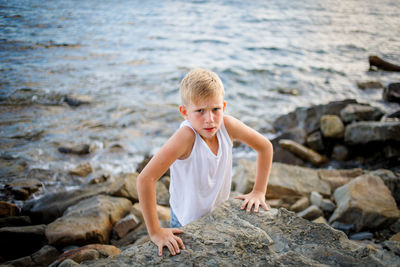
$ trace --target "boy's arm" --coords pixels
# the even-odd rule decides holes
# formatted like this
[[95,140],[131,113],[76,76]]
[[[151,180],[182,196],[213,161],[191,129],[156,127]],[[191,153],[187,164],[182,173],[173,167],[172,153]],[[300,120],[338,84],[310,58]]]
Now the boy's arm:
[[243,142],[252,148],[257,151],[257,157],[256,178],[253,190],[248,194],[235,197],[244,200],[241,207],[242,210],[247,206],[246,212],[250,212],[253,205],[254,205],[254,212],[257,212],[260,205],[268,211],[268,207],[265,202],[265,198],[272,161],[273,151],[273,147],[270,141],[255,130],[245,125],[245,124],[231,116],[224,116],[224,122],[229,134],[232,138]]
[[154,156],[139,175],[137,181],[137,186],[140,204],[147,229],[151,239],[158,247],[158,253],[160,257],[162,254],[162,250],[164,246],[168,247],[172,255],[180,254],[179,247],[185,249],[182,240],[173,234],[183,233],[183,231],[179,229],[162,228],[158,219],[156,211],[156,183],[163,173],[164,174],[176,159],[184,157],[188,154],[190,154],[194,141],[194,134],[192,130],[186,127],[182,127],[170,138]]

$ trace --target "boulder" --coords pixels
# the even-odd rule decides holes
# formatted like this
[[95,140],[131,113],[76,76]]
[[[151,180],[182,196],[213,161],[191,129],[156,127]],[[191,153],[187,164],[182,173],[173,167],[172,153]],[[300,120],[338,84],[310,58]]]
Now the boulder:
[[356,169],[343,170],[325,169],[321,169],[317,170],[318,175],[320,179],[328,183],[330,186],[333,192],[339,187],[346,184],[347,183],[352,179],[361,175],[362,175],[363,171],[361,168],[354,168]]
[[340,116],[344,123],[348,124],[349,123],[357,121],[376,121],[380,119],[384,114],[383,113],[379,108],[373,107],[369,105],[353,104],[349,104],[340,112]]
[[400,83],[393,83],[384,88],[383,93],[383,98],[385,101],[394,102],[400,103]]
[[306,196],[304,196],[294,203],[290,208],[291,211],[298,212],[305,210],[310,204],[309,198]]
[[[273,161],[274,162],[278,162],[292,165],[303,166],[305,165],[305,162],[300,158],[295,155],[289,151],[280,147],[276,148],[274,148]],[[239,179],[242,179],[240,176]]]
[[117,222],[126,215],[126,213],[130,210],[132,205],[130,201],[124,198],[120,198],[100,195],[82,201],[73,206],[70,207],[65,211],[64,216],[49,224],[46,229],[46,235],[51,245],[59,246],[76,245],[82,245],[90,243],[107,243],[109,240],[109,236],[113,226]]
[[85,177],[89,175],[89,174],[93,172],[93,169],[90,163],[84,163],[79,165],[73,169],[69,171],[69,174],[74,175],[80,176],[81,177]]
[[340,111],[344,108],[349,104],[355,104],[358,102],[353,99],[347,99],[347,100],[331,102],[327,104],[317,105],[312,107],[306,108],[302,107],[298,108],[294,111],[287,114],[279,117],[275,120],[273,124],[274,128],[278,131],[282,131],[296,127],[305,129],[306,133],[309,134],[319,129],[320,127],[320,120],[321,116],[329,114],[330,115],[340,115]]
[[328,160],[327,158],[320,154],[306,147],[291,140],[283,139],[279,141],[279,145],[283,148],[286,149],[291,152],[303,159],[317,166],[321,165],[327,162]]
[[[319,179],[317,171],[313,169],[304,167],[294,166],[289,165],[280,163],[273,163],[272,166],[268,184],[267,194],[267,198],[275,199],[280,198],[287,196],[291,197],[296,196],[309,196],[311,192],[315,191],[319,193],[324,196],[329,196],[331,192],[330,187],[328,183]],[[253,162],[255,167],[256,162]]]
[[323,151],[325,148],[322,135],[320,131],[319,130],[310,134],[306,139],[307,146],[316,151]]
[[391,171],[389,170],[383,169],[380,169],[370,172],[371,175],[374,175],[380,177],[391,192],[391,193],[395,200],[398,206],[400,206],[400,174],[398,173],[397,175]]
[[298,216],[308,220],[311,221],[316,219],[324,215],[323,214],[323,213],[319,207],[315,205],[311,205],[311,206],[302,211],[296,214],[298,215]]
[[101,258],[106,258],[110,256],[114,256],[120,254],[121,250],[113,245],[95,244],[90,244],[85,246],[74,249],[68,250],[61,255],[52,265],[56,266],[64,261],[68,259],[72,260],[77,263],[82,263],[80,262],[91,260],[95,260]]
[[58,250],[54,247],[49,245],[45,245],[38,251],[31,255],[32,260],[35,264],[35,266],[48,266],[58,258],[60,254]]
[[342,121],[339,116],[335,115],[323,115],[320,119],[320,128],[322,133],[324,137],[331,138],[343,138],[344,136],[344,126]]
[[38,191],[43,186],[42,182],[36,179],[18,179],[14,181],[5,185],[6,190],[11,192],[15,197],[15,198],[20,200],[24,200],[28,199],[30,195]]
[[400,217],[400,213],[392,196],[390,191],[379,177],[367,174],[358,177],[343,186],[335,190],[334,197],[338,206],[328,221],[331,223],[337,221],[349,224],[354,224],[356,232],[366,229],[373,229],[390,224]]
[[139,226],[141,222],[139,218],[138,218],[133,214],[129,214],[121,220],[116,223],[113,228],[113,232],[115,232],[119,239],[123,237],[130,231],[134,229],[138,226]]
[[0,201],[0,217],[5,216],[13,216],[17,215],[18,212],[19,214],[19,210],[18,208],[15,204],[8,202],[4,201]]
[[161,257],[157,255],[157,247],[150,241],[145,241],[137,245],[131,245],[125,248],[121,254],[105,259],[83,262],[81,266],[130,266],[135,265],[142,266],[152,266],[156,265],[173,266],[179,265],[188,266],[195,264],[201,266],[305,266],[383,266],[398,265],[399,257],[387,251],[374,249],[362,246],[348,240],[345,234],[326,225],[309,222],[284,209],[272,209],[268,211],[261,210],[256,214],[249,214],[239,208],[241,204],[241,200],[231,199],[216,209],[210,214],[183,227],[184,233],[180,235],[186,247],[180,254],[172,257],[165,247]]
[[6,260],[10,260],[29,255],[33,253],[38,250],[48,242],[45,235],[45,225],[34,225],[32,226],[28,226],[6,227],[0,228],[0,249],[2,256]]
[[393,121],[389,122],[359,122],[353,123],[345,127],[345,143],[352,145],[357,144],[364,144],[375,141],[381,142],[390,141],[400,141],[400,122]]

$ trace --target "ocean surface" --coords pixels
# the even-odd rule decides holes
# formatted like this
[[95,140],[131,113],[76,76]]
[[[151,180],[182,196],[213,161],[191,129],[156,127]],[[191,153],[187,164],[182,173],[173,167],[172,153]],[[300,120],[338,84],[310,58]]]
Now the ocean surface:
[[[288,113],[296,108],[350,98],[375,105],[389,112],[399,108],[397,104],[388,104],[382,101],[381,89],[359,90],[357,82],[378,81],[384,85],[400,81],[400,73],[369,71],[368,55],[377,55],[391,62],[400,64],[400,0],[345,0],[341,1],[325,0],[288,1],[284,0],[258,1],[101,1],[72,0],[56,1],[0,1],[0,189],[6,183],[19,178],[39,177],[47,190],[77,186],[105,173],[133,172],[145,155],[154,153],[178,127],[182,119],[178,112],[179,99],[178,90],[180,81],[189,70],[196,67],[208,68],[219,74],[226,88],[227,113],[237,117],[269,137],[274,135],[271,123],[280,115]],[[86,156],[75,156],[60,153],[57,148],[75,144],[89,144],[93,152]],[[94,172],[84,179],[68,175],[69,170],[86,161],[92,164]],[[67,105],[66,96],[90,102],[79,106]],[[236,151],[236,158],[255,156],[251,151],[241,148]]]

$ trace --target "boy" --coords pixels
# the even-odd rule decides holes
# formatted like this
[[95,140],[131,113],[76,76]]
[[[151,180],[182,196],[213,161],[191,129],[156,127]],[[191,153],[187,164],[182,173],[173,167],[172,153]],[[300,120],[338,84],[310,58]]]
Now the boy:
[[[194,69],[188,73],[182,81],[180,87],[180,91],[182,102],[179,111],[185,120],[174,134],[155,155],[139,175],[137,181],[139,200],[148,232],[152,241],[158,248],[158,255],[161,256],[163,247],[167,247],[172,255],[180,254],[180,249],[185,249],[183,242],[177,235],[184,232],[177,228],[205,215],[229,198],[231,183],[232,159],[232,143],[234,139],[244,142],[258,152],[256,179],[253,190],[248,194],[235,197],[243,200],[241,208],[250,212],[253,206],[256,214],[260,205],[266,210],[265,196],[272,159],[272,145],[267,139],[257,132],[231,116],[223,115],[227,104],[224,100],[224,87],[219,77],[213,72],[202,69]],[[156,211],[156,182],[171,166],[170,200],[171,208],[171,228],[161,228]]]

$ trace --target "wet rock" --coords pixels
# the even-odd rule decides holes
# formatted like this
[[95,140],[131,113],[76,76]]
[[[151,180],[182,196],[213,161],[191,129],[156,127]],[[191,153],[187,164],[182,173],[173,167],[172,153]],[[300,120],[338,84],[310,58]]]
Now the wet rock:
[[373,234],[369,232],[360,232],[358,233],[357,233],[350,235],[349,239],[352,240],[371,240],[373,238]]
[[310,204],[309,198],[305,196],[304,196],[294,203],[290,208],[291,211],[298,212],[305,210]]
[[[273,163],[272,166],[268,184],[267,195],[268,198],[276,199],[281,198],[285,196],[293,197],[294,196],[309,196],[311,192],[315,191],[319,193],[324,196],[330,196],[330,188],[329,184],[319,179],[317,171],[313,169],[304,167],[294,166],[289,165],[280,163]],[[255,161],[253,167],[255,170]]]
[[298,215],[298,216],[308,220],[311,221],[318,218],[318,217],[323,216],[323,213],[319,207],[315,205],[311,205],[311,206],[302,211],[296,214]]
[[389,141],[400,141],[400,134],[398,134],[400,131],[400,122],[357,122],[346,126],[345,133],[345,142],[350,145],[357,144],[365,144],[374,141],[382,142]]
[[[303,166],[305,165],[304,161],[300,158],[295,155],[289,151],[280,147],[279,147],[275,149],[274,148],[273,161],[274,162],[278,162],[292,165]],[[241,179],[240,176],[239,179]]]
[[0,201],[0,217],[5,216],[14,216],[19,213],[19,209],[18,208],[15,204],[4,201]]
[[332,158],[339,161],[343,161],[347,159],[349,155],[349,151],[347,147],[343,145],[337,144],[336,144],[333,149],[332,154]]
[[381,82],[377,81],[367,81],[365,82],[358,82],[357,84],[358,88],[363,90],[374,89],[380,89],[384,88],[383,84]]
[[72,154],[81,155],[85,155],[90,153],[90,146],[86,144],[79,144],[81,145],[76,145],[68,147],[68,146],[59,147],[58,150],[61,153]]
[[346,99],[348,100],[330,102],[330,103],[323,105],[317,105],[312,107],[306,108],[302,107],[298,108],[294,111],[286,115],[282,115],[275,120],[273,124],[274,128],[278,131],[282,131],[296,127],[303,128],[306,132],[308,134],[317,130],[320,128],[320,120],[321,116],[329,114],[330,115],[340,115],[340,111],[344,108],[349,104],[354,104],[358,102],[353,99]]
[[89,174],[93,172],[93,169],[91,164],[89,163],[84,163],[79,165],[75,168],[69,171],[69,174],[74,175],[80,176],[81,177],[85,177],[89,175]]
[[333,228],[342,231],[348,236],[349,236],[351,232],[355,230],[355,225],[353,224],[347,224],[336,221],[331,224],[332,229]]
[[60,254],[58,250],[54,247],[49,245],[46,245],[43,247],[38,251],[31,255],[32,260],[35,264],[35,266],[48,266],[58,258]]
[[3,227],[24,226],[26,226],[31,224],[31,220],[30,217],[26,216],[7,216],[9,217],[0,218],[0,228]]
[[32,226],[28,226],[6,227],[0,228],[0,249],[1,253],[6,260],[10,260],[29,255],[33,253],[38,250],[48,242],[45,236],[45,225],[34,225]]
[[357,121],[377,121],[384,115],[383,112],[379,109],[368,105],[354,104],[349,104],[340,112],[340,116],[344,123],[349,123]]
[[69,106],[74,107],[78,107],[78,106],[90,104],[91,100],[91,98],[87,96],[65,96],[64,98],[64,102],[66,102]]
[[121,238],[125,236],[128,232],[134,229],[138,226],[139,226],[141,222],[139,218],[132,214],[128,214],[128,215],[114,225],[113,230],[119,238]]
[[361,175],[362,175],[363,171],[361,168],[354,168],[356,169],[345,170],[323,169],[316,170],[320,179],[328,183],[330,186],[333,192],[339,187],[347,183],[352,179]]
[[306,140],[307,146],[316,151],[323,151],[325,148],[322,135],[320,131],[315,131],[308,136]]
[[118,185],[120,181],[111,179],[110,181],[97,185],[90,185],[77,189],[70,190],[66,191],[54,192],[43,195],[40,199],[34,199],[26,202],[22,209],[23,213],[30,216],[33,222],[49,223],[62,215],[67,208],[79,202],[84,199],[100,194],[110,194],[116,189],[116,185]]
[[400,103],[400,83],[393,83],[384,88],[383,93],[383,98],[385,101],[394,102]]
[[23,200],[25,200],[29,198],[31,194],[32,194],[40,190],[43,186],[42,182],[36,179],[19,179],[5,185],[5,189],[10,192],[14,195],[16,199]]
[[46,235],[51,245],[60,246],[73,245],[82,245],[90,243],[108,243],[110,233],[114,224],[124,217],[131,208],[131,203],[128,199],[101,195],[99,195],[82,201],[73,206],[69,207],[64,213],[63,217],[59,218],[55,221],[49,224],[46,229]]
[[339,116],[333,115],[323,115],[320,119],[320,128],[322,133],[324,137],[331,138],[343,138],[344,136],[344,126],[342,121]]
[[357,232],[364,229],[374,229],[392,223],[400,217],[400,212],[397,208],[396,203],[392,196],[390,191],[379,177],[371,175],[362,175],[349,182],[349,183],[337,189],[334,194],[334,197],[337,204],[337,208],[329,219],[330,223],[337,221],[349,224],[354,224]]
[[57,260],[57,261],[52,264],[52,266],[56,266],[64,261],[68,259],[72,260],[77,263],[82,263],[80,262],[91,260],[95,260],[101,258],[106,258],[110,256],[114,256],[120,254],[121,250],[113,245],[95,244],[91,244],[85,246],[74,249],[69,250],[63,253]]
[[323,164],[327,162],[327,158],[320,154],[306,147],[291,140],[289,140],[283,139],[279,141],[279,145],[283,148],[288,150],[303,159],[307,161],[312,163],[314,165],[318,166]]
[[400,206],[400,174],[395,175],[392,171],[384,169],[380,169],[370,172],[371,175],[374,175],[380,177],[389,189],[398,206]]
[[172,258],[165,247],[161,258],[157,254],[157,249],[153,243],[149,241],[127,247],[121,254],[114,257],[95,261],[83,262],[82,266],[110,266],[157,265],[174,266],[178,264],[184,266],[193,264],[213,266],[235,266],[240,265],[253,266],[284,266],[288,265],[301,266],[331,266],[335,265],[350,266],[359,266],[374,265],[379,266],[396,265],[400,258],[389,252],[382,250],[369,249],[348,240],[344,234],[325,225],[312,223],[298,217],[293,213],[283,209],[272,209],[267,212],[262,210],[257,214],[249,214],[238,208],[241,204],[241,200],[229,200],[208,215],[182,228],[184,232],[181,236],[187,249]]
[[388,71],[400,71],[400,66],[398,66],[387,61],[375,55],[370,55],[369,58],[370,70],[372,67],[376,67],[376,68]]

